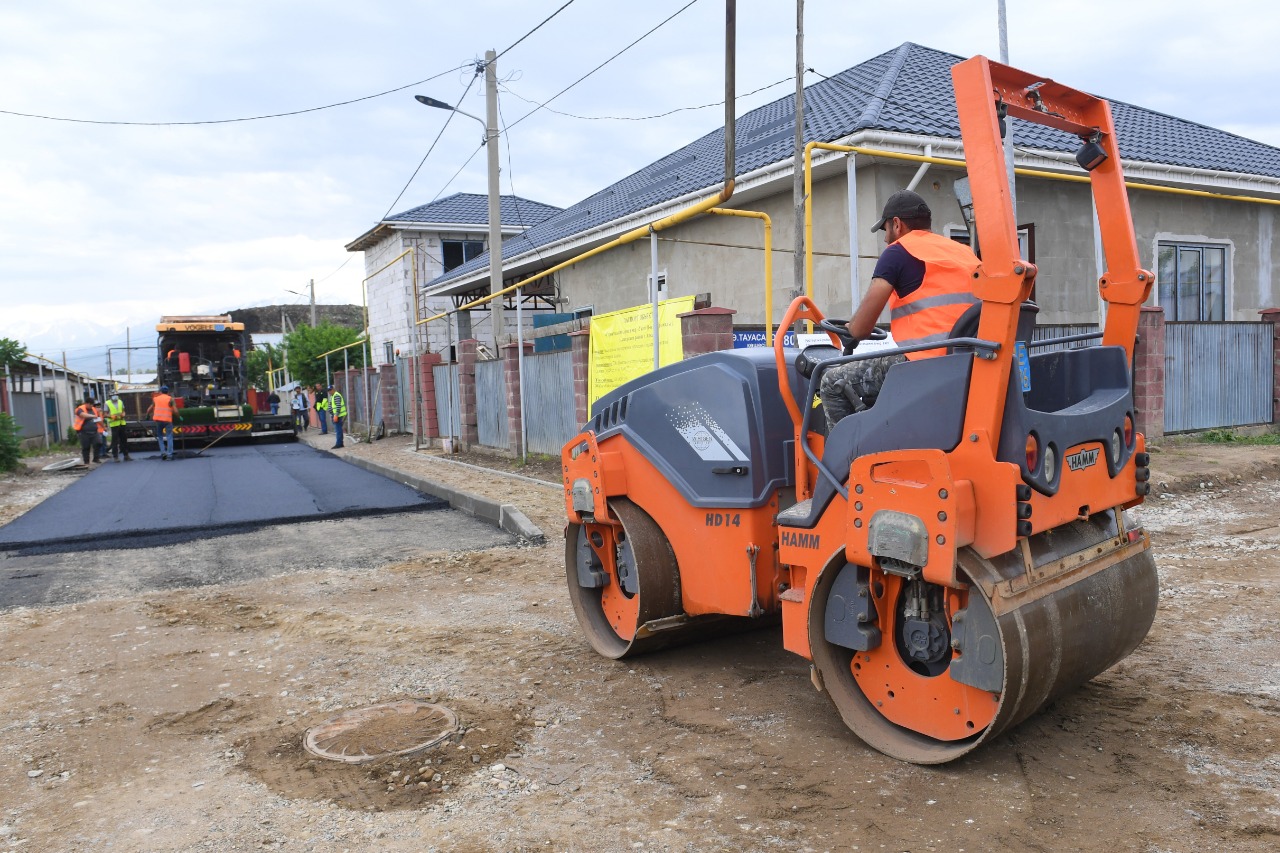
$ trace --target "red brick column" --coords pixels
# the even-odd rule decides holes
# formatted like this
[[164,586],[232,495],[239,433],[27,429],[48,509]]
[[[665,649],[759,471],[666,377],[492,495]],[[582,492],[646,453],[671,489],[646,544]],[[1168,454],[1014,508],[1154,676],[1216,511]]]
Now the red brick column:
[[574,401],[575,407],[575,418],[579,427],[584,426],[589,418],[589,368],[590,336],[589,327],[569,334],[571,345]]
[[442,356],[438,353],[425,353],[418,356],[417,364],[419,383],[420,403],[415,401],[414,424],[422,437],[430,439],[440,436],[436,404],[436,393],[433,366],[442,363]]
[[1280,423],[1280,308],[1272,308],[1259,311],[1264,322],[1271,323],[1273,327],[1273,404],[1272,424]]
[[[523,454],[522,437],[522,421],[519,364],[519,346],[515,341],[502,346],[503,369],[509,442],[509,446],[515,455],[519,456]],[[533,353],[533,343],[527,340],[524,344],[524,352],[526,357]]]
[[1164,310],[1157,307],[1142,307],[1138,327],[1138,342],[1135,348],[1134,381],[1135,412],[1138,430],[1143,433],[1149,444],[1160,443],[1164,434],[1165,394],[1164,390],[1166,337]]
[[479,444],[475,378],[478,340],[474,339],[458,341],[457,348],[459,363],[459,405],[461,428],[460,439],[466,449]]
[[732,318],[736,310],[719,307],[709,307],[677,315],[681,322],[684,355],[686,359],[694,356],[726,349],[733,348]]

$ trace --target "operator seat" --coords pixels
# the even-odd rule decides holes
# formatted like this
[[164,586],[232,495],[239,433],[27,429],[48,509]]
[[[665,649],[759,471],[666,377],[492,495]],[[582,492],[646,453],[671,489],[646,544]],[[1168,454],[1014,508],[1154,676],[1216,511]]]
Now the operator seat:
[[[821,461],[842,486],[848,479],[851,463],[859,456],[891,450],[920,449],[953,450],[961,438],[972,364],[972,346],[947,346],[947,355],[895,364],[888,372],[875,405],[844,418],[828,432]],[[815,480],[812,499],[800,502],[779,515],[779,523],[786,527],[813,528],[837,491],[837,484],[819,470]],[[976,338],[983,302],[976,302],[959,317],[950,331],[949,338]],[[1018,340],[1029,340],[1039,306],[1028,300],[1021,305]]]

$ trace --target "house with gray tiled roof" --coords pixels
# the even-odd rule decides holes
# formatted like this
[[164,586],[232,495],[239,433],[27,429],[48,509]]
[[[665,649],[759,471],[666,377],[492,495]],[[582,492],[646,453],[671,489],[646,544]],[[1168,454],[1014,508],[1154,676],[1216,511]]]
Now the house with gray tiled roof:
[[[448,297],[422,298],[421,285],[486,254],[488,235],[488,198],[485,194],[458,193],[387,217],[345,247],[351,252],[363,252],[367,289],[372,364],[391,363],[397,353],[409,354],[414,330],[414,284],[419,292],[418,314],[436,313],[454,305]],[[532,226],[560,212],[559,208],[513,195],[500,197],[501,228],[504,240],[517,236]],[[447,331],[438,324],[424,327],[417,350],[440,351],[448,347]],[[470,336],[474,330],[464,329],[464,336]]]
[[[1280,149],[1219,130],[1118,101],[1111,101],[1127,180],[1143,186],[1130,192],[1142,263],[1159,274],[1160,286],[1151,299],[1173,320],[1256,320],[1258,310],[1280,304],[1274,269],[1280,261],[1280,245],[1271,240],[1274,204],[1280,197]],[[962,160],[963,156],[949,68],[964,58],[907,42],[805,89],[805,139]],[[910,184],[930,202],[936,231],[964,240],[968,230],[954,190],[961,168],[900,162],[885,157],[816,151],[814,195],[815,300],[829,316],[847,316],[865,289],[882,245],[868,230],[889,194]],[[507,283],[524,278],[706,197],[723,182],[723,129],[715,130],[504,242],[502,262]],[[1028,259],[1037,263],[1042,324],[1097,323],[1099,307],[1094,283],[1099,267],[1091,234],[1091,200],[1087,185],[1036,177],[1017,178],[1017,212]],[[713,304],[734,309],[737,326],[758,328],[764,321],[761,228],[748,219],[703,216],[661,233],[659,268],[670,297],[710,292]],[[794,96],[788,96],[739,116],[736,126],[737,188],[728,206],[763,211],[772,217],[775,254],[772,285],[775,323],[793,291],[792,153],[794,133]],[[559,304],[611,311],[644,302],[649,272],[648,252],[606,252],[555,274],[553,285]],[[1064,175],[1084,175],[1072,158],[1080,140],[1060,131],[1010,119],[1017,166]],[[487,289],[489,257],[482,254],[424,284],[427,293],[438,296]],[[1199,197],[1161,192],[1161,187],[1213,194]]]

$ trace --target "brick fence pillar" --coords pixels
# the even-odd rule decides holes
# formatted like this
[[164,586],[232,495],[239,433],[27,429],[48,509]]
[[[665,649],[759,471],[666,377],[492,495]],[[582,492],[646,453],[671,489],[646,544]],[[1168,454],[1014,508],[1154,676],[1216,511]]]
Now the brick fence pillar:
[[1273,372],[1272,425],[1280,424],[1280,308],[1269,308],[1259,312],[1264,322],[1271,323],[1273,327]]
[[1165,314],[1161,307],[1142,307],[1138,327],[1138,341],[1135,347],[1134,370],[1134,392],[1137,429],[1144,434],[1149,444],[1160,443],[1164,434],[1165,390],[1165,359],[1166,343]]
[[[502,346],[503,367],[509,446],[515,455],[522,456],[524,452],[522,438],[522,420],[519,357],[519,346],[515,341]],[[533,353],[533,343],[527,340],[524,344],[524,353],[526,357]]]
[[570,333],[575,419],[579,428],[586,424],[589,417],[589,368],[590,338],[589,327]]
[[737,312],[732,309],[717,307],[710,307],[679,314],[685,358],[726,349],[733,348],[732,316]]
[[476,398],[476,369],[478,340],[474,339],[458,341],[457,348],[459,363],[459,407],[461,427],[460,440],[466,449],[479,444],[478,435],[478,424]]
[[382,420],[389,430],[398,427],[399,421],[399,399],[398,376],[395,363],[381,365],[377,368],[379,379],[379,395],[381,399],[383,415]]
[[438,353],[424,353],[417,357],[417,363],[420,401],[414,403],[414,424],[422,437],[430,439],[438,437],[440,433],[437,416],[434,365],[442,363],[442,356]]

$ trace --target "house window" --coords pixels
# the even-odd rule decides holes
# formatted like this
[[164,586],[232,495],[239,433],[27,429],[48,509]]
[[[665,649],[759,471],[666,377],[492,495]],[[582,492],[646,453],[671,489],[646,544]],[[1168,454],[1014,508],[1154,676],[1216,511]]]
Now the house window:
[[484,250],[484,241],[472,240],[442,240],[442,256],[444,272],[447,272],[482,254]]
[[390,364],[395,362],[394,342],[390,341],[386,341],[384,344],[384,363]]
[[1164,310],[1167,321],[1221,321],[1225,319],[1226,277],[1226,247],[1176,242],[1159,242],[1158,247],[1158,268],[1157,275],[1159,303]]

